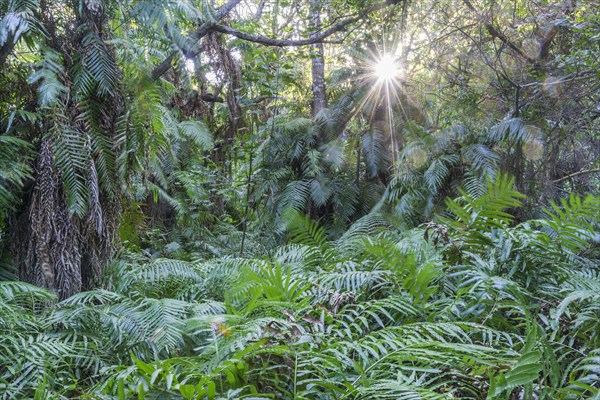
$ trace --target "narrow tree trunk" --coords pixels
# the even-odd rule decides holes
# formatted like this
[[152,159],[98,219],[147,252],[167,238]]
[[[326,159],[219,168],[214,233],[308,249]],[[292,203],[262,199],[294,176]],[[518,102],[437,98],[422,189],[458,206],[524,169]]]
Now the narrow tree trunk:
[[[312,81],[313,101],[312,108],[313,116],[316,116],[322,109],[327,107],[325,77],[324,47],[322,43],[316,43],[311,46],[312,66]],[[310,0],[310,27],[312,31],[311,36],[315,36],[321,25],[321,0]]]

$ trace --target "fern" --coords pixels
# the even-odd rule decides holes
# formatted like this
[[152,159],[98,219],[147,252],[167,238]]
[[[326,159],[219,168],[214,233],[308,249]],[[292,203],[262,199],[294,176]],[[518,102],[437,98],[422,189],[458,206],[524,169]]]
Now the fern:
[[542,246],[548,246],[552,240],[558,242],[561,246],[574,253],[584,250],[595,233],[591,223],[598,219],[598,208],[600,204],[597,197],[591,196],[582,199],[574,194],[571,194],[568,200],[563,199],[560,206],[552,201],[550,208],[544,208],[546,218],[533,222],[541,226],[547,235],[543,238]]
[[[26,179],[31,176],[31,170],[27,162],[31,159],[32,151],[32,146],[28,143],[15,137],[3,135],[0,138],[0,210],[13,210],[18,201],[16,194]],[[15,154],[23,154],[22,159],[14,163]]]
[[[299,257],[295,257],[297,261],[302,261],[305,267],[322,268],[324,263],[332,263],[336,258],[336,252],[329,246],[325,229],[308,216],[304,216],[296,211],[290,211],[285,215],[286,225],[288,236],[291,242],[300,245],[294,249],[299,251]],[[286,252],[286,258],[290,261],[294,261],[294,257],[288,258],[290,252]]]
[[487,190],[486,194],[476,199],[461,189],[462,197],[455,200],[448,199],[446,202],[448,210],[454,218],[440,217],[440,221],[454,228],[468,233],[465,237],[468,243],[475,245],[479,243],[489,244],[489,239],[484,233],[490,232],[492,228],[500,228],[507,227],[514,217],[504,210],[509,208],[518,207],[521,205],[520,199],[525,197],[521,194],[513,190],[513,180],[505,175],[499,178],[494,182],[488,181]]
[[39,98],[39,103],[42,108],[49,108],[60,105],[62,98],[68,91],[63,80],[65,72],[61,55],[54,50],[48,47],[42,48],[43,59],[37,65],[36,71],[29,77],[29,83],[34,84],[39,82],[38,90]]
[[202,149],[205,150],[211,150],[213,147],[213,140],[212,135],[208,128],[205,124],[200,121],[183,121],[178,124],[178,128],[181,134],[185,137],[190,139]]

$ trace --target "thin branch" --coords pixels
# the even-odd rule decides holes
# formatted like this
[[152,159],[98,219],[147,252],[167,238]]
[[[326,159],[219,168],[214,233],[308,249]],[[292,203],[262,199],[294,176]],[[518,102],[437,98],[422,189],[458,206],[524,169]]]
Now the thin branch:
[[533,82],[526,84],[521,85],[522,88],[533,86],[539,86],[543,85],[547,86],[560,84],[580,79],[585,79],[590,76],[597,74],[597,70],[593,70],[589,69],[591,70],[586,70],[566,75],[560,78],[560,80],[539,82],[540,81]]
[[596,173],[600,172],[600,168],[595,168],[597,169],[583,170],[579,171],[555,180],[553,180],[553,183],[559,183],[565,180],[581,175],[587,174]]
[[266,4],[266,0],[261,0],[261,1],[257,9],[254,17],[252,18],[254,22],[259,22],[257,21],[261,18],[265,4]]
[[[517,46],[507,37],[501,32],[494,27],[489,21],[485,20],[483,24],[486,29],[491,36],[500,40],[504,44],[511,49],[516,53],[528,61],[534,63],[536,60],[530,57],[524,53],[522,49]],[[478,14],[475,8],[469,0],[463,0],[463,2],[471,12]],[[481,19],[486,19],[483,15]]]

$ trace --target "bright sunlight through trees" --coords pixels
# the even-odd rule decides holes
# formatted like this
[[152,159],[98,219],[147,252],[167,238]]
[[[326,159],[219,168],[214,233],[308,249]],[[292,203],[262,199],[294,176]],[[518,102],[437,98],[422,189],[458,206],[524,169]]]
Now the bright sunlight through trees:
[[400,72],[398,64],[392,55],[388,54],[384,54],[374,65],[374,72],[378,80],[383,81],[390,81],[398,78]]

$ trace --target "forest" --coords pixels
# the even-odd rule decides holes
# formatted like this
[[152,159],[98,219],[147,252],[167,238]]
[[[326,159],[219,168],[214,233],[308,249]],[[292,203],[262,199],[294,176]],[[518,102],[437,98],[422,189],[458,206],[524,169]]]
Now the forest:
[[593,0],[0,0],[0,400],[257,399],[484,399],[495,400],[600,399],[600,4]]

